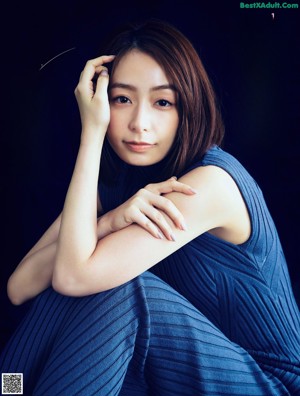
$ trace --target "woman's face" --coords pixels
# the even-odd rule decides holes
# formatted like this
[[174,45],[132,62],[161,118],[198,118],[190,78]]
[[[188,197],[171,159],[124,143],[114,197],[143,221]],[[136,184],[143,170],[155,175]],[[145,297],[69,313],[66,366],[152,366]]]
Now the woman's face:
[[137,50],[132,50],[123,56],[115,69],[110,82],[109,94],[111,117],[107,135],[110,144],[119,157],[127,163],[132,165],[141,166],[153,165],[163,159],[169,151],[176,135],[179,121],[177,106],[177,95],[159,64],[150,56]]

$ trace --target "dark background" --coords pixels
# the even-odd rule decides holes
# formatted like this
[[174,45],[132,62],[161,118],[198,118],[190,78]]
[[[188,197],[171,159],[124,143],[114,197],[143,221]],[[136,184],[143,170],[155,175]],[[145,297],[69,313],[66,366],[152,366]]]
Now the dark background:
[[[11,306],[6,296],[6,283],[9,275],[21,259],[61,211],[77,152],[80,133],[80,121],[73,92],[80,73],[87,59],[98,55],[99,44],[105,34],[124,21],[152,17],[163,19],[174,24],[188,36],[198,51],[208,71],[220,100],[226,127],[225,149],[235,155],[247,168],[263,189],[266,200],[277,226],[287,259],[296,299],[300,303],[299,246],[300,199],[299,156],[299,100],[300,78],[299,46],[300,28],[299,9],[240,9],[239,1],[154,1],[144,3],[137,1],[111,2],[83,0],[51,1],[12,3],[1,11],[1,67],[0,82],[2,103],[1,108],[1,197],[3,201],[1,215],[2,234],[1,238],[0,333],[1,349],[28,308],[28,303],[18,307]],[[46,64],[53,57],[74,47],[76,47]]]

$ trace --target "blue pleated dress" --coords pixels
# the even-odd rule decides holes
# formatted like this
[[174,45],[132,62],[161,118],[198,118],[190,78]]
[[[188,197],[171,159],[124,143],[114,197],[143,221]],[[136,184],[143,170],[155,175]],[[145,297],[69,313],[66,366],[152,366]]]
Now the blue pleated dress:
[[[116,288],[89,296],[77,298],[59,295],[50,287],[34,299],[28,313],[6,346],[0,357],[0,369],[2,373],[24,373],[24,395],[37,396],[206,396],[300,396],[300,334],[299,311],[293,295],[286,262],[275,227],[259,188],[254,180],[236,159],[215,145],[200,161],[193,164],[186,172],[196,167],[210,165],[218,166],[230,174],[239,188],[247,206],[253,230],[248,241],[240,245],[232,244],[206,233],[198,237],[138,277]],[[100,176],[99,191],[104,212],[115,208],[148,183],[160,181],[163,162],[149,167],[135,167],[127,165],[115,157],[118,166],[115,181],[104,184]]]
[[[189,301],[207,318],[208,322],[214,324],[224,336],[246,350],[268,377],[280,380],[294,396],[300,394],[300,331],[299,310],[293,295],[286,262],[277,231],[259,186],[237,159],[217,146],[213,146],[206,154],[202,160],[193,164],[184,173],[200,166],[214,165],[223,169],[234,179],[245,201],[250,218],[252,231],[250,237],[245,243],[237,245],[227,242],[209,233],[204,233],[149,270],[163,280]],[[135,168],[124,164],[115,188],[100,186],[101,200],[104,210],[108,211],[119,205],[136,191],[157,177],[158,167]],[[242,390],[245,385],[241,376],[241,394],[248,395],[248,390]]]

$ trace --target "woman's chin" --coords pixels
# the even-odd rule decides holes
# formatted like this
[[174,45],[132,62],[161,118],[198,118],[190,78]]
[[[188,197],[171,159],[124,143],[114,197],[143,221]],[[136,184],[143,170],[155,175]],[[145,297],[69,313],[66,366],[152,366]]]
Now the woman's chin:
[[137,153],[131,152],[117,152],[117,155],[126,163],[133,166],[148,166],[153,165],[159,162],[164,158],[160,158],[159,156],[148,155],[153,153],[145,152],[135,152]]

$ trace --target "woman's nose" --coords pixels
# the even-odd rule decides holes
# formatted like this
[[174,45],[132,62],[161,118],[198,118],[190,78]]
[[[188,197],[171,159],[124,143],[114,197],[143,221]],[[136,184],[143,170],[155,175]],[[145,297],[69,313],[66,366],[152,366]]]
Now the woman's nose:
[[131,131],[138,132],[142,132],[149,131],[150,129],[150,112],[146,105],[144,104],[145,105],[140,105],[136,107],[133,111],[129,126]]

